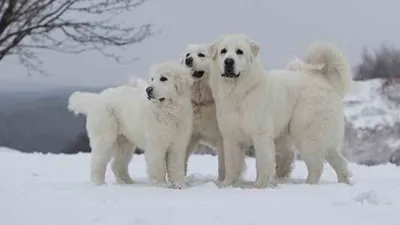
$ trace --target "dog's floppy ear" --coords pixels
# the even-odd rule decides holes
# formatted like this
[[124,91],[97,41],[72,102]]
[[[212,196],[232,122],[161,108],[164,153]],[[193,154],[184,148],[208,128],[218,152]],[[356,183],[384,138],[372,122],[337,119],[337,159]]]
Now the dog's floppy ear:
[[253,54],[254,58],[258,55],[260,48],[258,44],[253,41],[250,40],[249,43],[250,41],[250,47]]
[[220,36],[217,40],[215,40],[213,44],[209,45],[208,49],[209,53],[212,57],[212,60],[216,60],[218,53],[218,46],[221,41],[227,36],[225,35]]
[[217,54],[217,50],[218,46],[217,48],[217,43],[214,43],[210,45],[209,44],[208,49],[209,55],[211,55],[212,60],[216,60]]
[[191,76],[190,74],[190,70],[186,68],[182,68],[182,69],[175,77],[175,88],[177,93],[181,96],[185,94],[186,92],[186,91],[190,90],[190,88],[193,84],[194,80]]
[[185,57],[185,53],[182,52],[179,57],[179,63],[182,64],[184,63]]

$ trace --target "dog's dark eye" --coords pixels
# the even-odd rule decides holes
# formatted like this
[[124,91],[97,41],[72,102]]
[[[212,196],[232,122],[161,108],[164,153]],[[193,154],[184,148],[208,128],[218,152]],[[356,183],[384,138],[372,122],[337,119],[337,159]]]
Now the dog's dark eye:
[[204,57],[206,56],[202,53],[200,53],[199,52],[198,57]]
[[225,49],[226,48],[222,49],[220,53],[223,54],[224,54],[228,51]]
[[162,76],[160,79],[161,82],[167,81],[168,79],[166,77]]
[[155,80],[153,79],[155,78],[151,78],[151,81]]
[[236,52],[237,55],[243,55],[243,51],[241,49],[237,49]]
[[188,57],[190,54],[188,52],[185,57]]

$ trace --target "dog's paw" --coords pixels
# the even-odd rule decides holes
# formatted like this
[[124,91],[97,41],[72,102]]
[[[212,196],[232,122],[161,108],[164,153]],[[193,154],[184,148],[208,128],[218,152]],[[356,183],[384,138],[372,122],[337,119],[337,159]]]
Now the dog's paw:
[[170,188],[173,189],[185,189],[189,186],[184,182],[181,182],[171,181],[171,183]]
[[93,178],[91,180],[93,185],[97,186],[101,186],[106,184],[105,181],[105,180]]
[[164,181],[153,181],[152,184],[153,187],[166,188],[168,188],[168,184]]
[[225,180],[221,182],[217,182],[217,186],[220,188],[225,188],[232,187],[234,183],[232,180],[226,180],[225,178]]
[[123,184],[121,185],[125,184],[129,184],[127,185],[132,184],[134,184],[134,182],[130,176],[124,176],[122,177],[117,177],[116,180],[118,184]]
[[258,179],[260,180],[256,180],[253,184],[253,187],[257,189],[266,189],[268,187],[273,187],[273,188],[277,187],[277,181],[275,180],[270,180],[270,181],[262,179]]

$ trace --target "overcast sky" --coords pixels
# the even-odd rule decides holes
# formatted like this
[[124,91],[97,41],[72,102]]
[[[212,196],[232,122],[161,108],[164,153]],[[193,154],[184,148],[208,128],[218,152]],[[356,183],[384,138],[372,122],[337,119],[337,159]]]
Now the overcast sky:
[[0,81],[4,84],[8,82],[22,82],[34,85],[38,82],[49,84],[61,83],[93,85],[116,84],[127,82],[130,75],[135,75],[146,78],[148,66],[155,62],[166,60],[177,59],[188,43],[206,43],[212,41],[222,34],[231,33],[243,33],[248,35],[261,46],[260,56],[265,66],[269,68],[282,68],[293,55],[301,57],[310,43],[314,40],[322,39],[336,43],[354,66],[358,61],[363,47],[378,47],[383,41],[392,44],[400,48],[400,0],[329,0],[181,0],[150,0],[145,5],[137,9],[135,13],[126,17],[125,22],[130,22],[135,24],[146,23],[153,23],[162,33],[147,40],[139,45],[135,45],[129,48],[125,55],[132,58],[139,57],[137,61],[128,65],[121,65],[96,53],[90,53],[78,55],[47,54],[41,55],[44,62],[44,68],[54,76],[50,77],[36,76],[27,78],[25,69],[13,60],[5,60],[0,63]]

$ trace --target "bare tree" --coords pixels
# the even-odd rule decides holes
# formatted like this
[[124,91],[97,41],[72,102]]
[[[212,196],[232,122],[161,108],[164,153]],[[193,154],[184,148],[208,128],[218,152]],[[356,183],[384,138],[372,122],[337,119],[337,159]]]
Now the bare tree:
[[97,51],[106,56],[121,62],[122,58],[115,54],[106,51],[108,47],[117,47],[121,50],[124,50],[124,46],[140,42],[152,35],[152,28],[150,24],[145,24],[138,26],[118,20],[120,15],[124,13],[129,12],[145,3],[148,0],[0,0],[0,61],[6,57],[13,56],[17,57],[21,63],[30,71],[45,73],[41,68],[41,61],[36,53],[41,50],[47,50],[65,53],[79,53],[92,50]]

